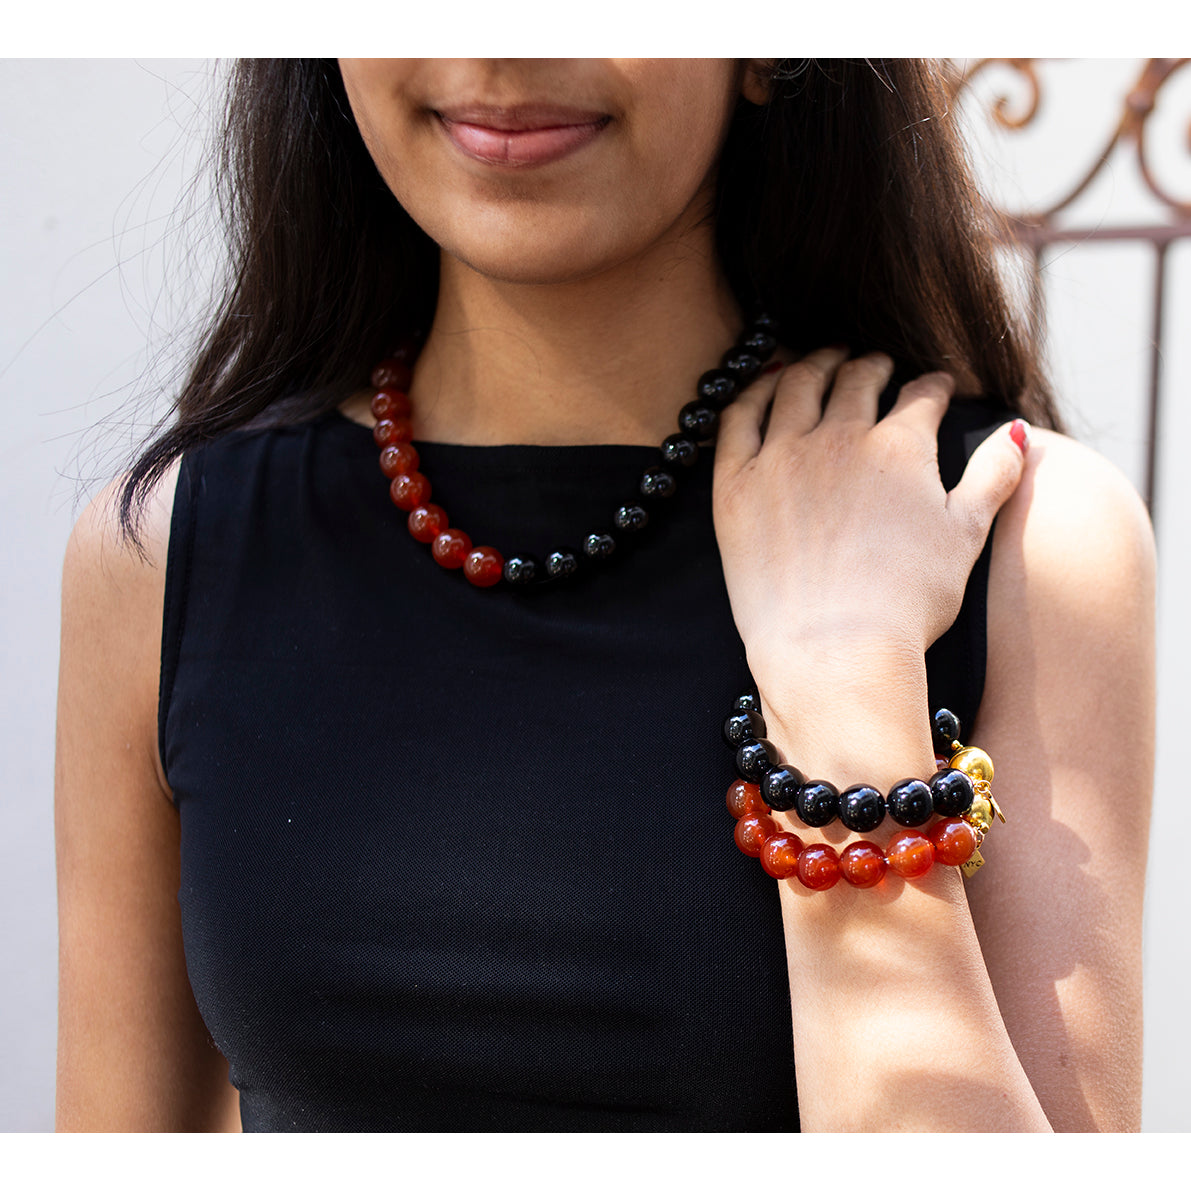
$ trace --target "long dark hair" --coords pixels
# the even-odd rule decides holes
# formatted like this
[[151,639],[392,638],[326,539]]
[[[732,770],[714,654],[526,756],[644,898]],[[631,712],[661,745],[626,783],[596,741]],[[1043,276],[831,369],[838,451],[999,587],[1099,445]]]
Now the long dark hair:
[[[992,221],[974,185],[953,120],[942,67],[927,60],[776,60],[771,66],[770,101],[761,108],[740,99],[726,141],[717,182],[716,237],[721,260],[743,309],[763,308],[777,320],[785,344],[797,352],[840,341],[856,351],[883,350],[897,360],[902,376],[945,368],[1001,399],[1036,425],[1059,427],[1058,414],[1027,329],[1017,320],[998,273]],[[358,133],[335,60],[240,60],[232,70],[216,164],[231,256],[226,288],[213,311],[167,425],[149,444],[124,478],[120,502],[121,525],[133,539],[144,497],[179,454],[232,429],[260,420],[299,421],[331,409],[356,388],[402,334],[428,329],[438,293],[438,250],[387,190]]]

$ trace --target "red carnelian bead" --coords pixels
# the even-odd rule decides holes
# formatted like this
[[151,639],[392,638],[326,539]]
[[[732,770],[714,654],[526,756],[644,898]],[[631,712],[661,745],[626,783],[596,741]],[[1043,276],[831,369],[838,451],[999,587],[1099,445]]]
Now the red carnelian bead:
[[417,471],[420,461],[417,450],[408,443],[403,442],[387,445],[382,451],[380,457],[380,466],[383,473],[391,479],[400,474],[405,474]]
[[793,833],[778,831],[764,841],[759,856],[762,867],[769,875],[777,879],[784,879],[793,877],[797,874],[798,858],[803,849],[802,841]]
[[448,569],[456,569],[462,566],[472,549],[470,537],[463,531],[456,529],[445,529],[434,538],[432,544],[432,554],[436,562]]
[[869,888],[879,883],[884,876],[887,867],[885,855],[879,847],[869,841],[861,840],[851,844],[843,850],[839,861],[841,873],[845,881],[857,888]]
[[737,820],[747,814],[769,814],[769,809],[762,799],[759,786],[739,778],[729,787],[726,797],[727,809]]
[[412,377],[412,373],[406,362],[394,357],[389,357],[378,364],[372,371],[370,378],[372,385],[378,389],[389,389],[408,390]]
[[747,855],[754,857],[759,856],[762,847],[766,840],[777,832],[777,825],[768,814],[748,814],[738,820],[734,832],[735,841],[739,849]]
[[411,441],[413,436],[412,424],[408,418],[399,418],[395,419],[383,419],[374,425],[373,434],[374,440],[378,445],[383,447],[387,445]]
[[465,559],[463,566],[465,576],[474,585],[480,587],[489,587],[499,582],[503,575],[504,559],[500,553],[491,547],[479,547],[472,550]]
[[429,544],[439,535],[449,528],[448,514],[439,506],[434,504],[426,504],[417,507],[411,511],[407,522],[410,534],[418,541]]
[[831,846],[824,844],[813,844],[802,849],[797,860],[797,877],[802,884],[812,890],[827,890],[838,882],[841,872],[838,854]]
[[945,865],[956,866],[964,864],[973,854],[977,847],[977,836],[973,828],[961,818],[950,817],[938,821],[931,829],[928,834],[934,850],[935,860]]
[[378,420],[404,418],[408,417],[412,411],[411,403],[406,393],[396,388],[385,388],[376,393],[370,402],[372,415]]
[[392,481],[390,488],[390,495],[394,504],[406,511],[411,511],[417,506],[427,504],[431,493],[431,487],[427,478],[419,472],[398,474]]
[[918,830],[908,829],[897,833],[890,839],[886,849],[886,855],[888,866],[904,878],[913,879],[920,877],[930,870],[934,862],[934,850],[930,840]]

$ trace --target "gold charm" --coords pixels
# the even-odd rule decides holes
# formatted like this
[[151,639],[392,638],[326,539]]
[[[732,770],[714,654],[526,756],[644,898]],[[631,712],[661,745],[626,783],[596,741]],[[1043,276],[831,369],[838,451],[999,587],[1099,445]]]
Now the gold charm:
[[966,773],[974,783],[980,781],[992,783],[994,773],[994,768],[990,757],[981,749],[973,747],[965,747],[954,753],[949,762],[949,767]]
[[[1005,817],[992,792],[990,782],[982,779],[973,780],[976,797],[986,799],[989,803],[993,812],[1001,822],[1005,823]],[[991,825],[991,818],[988,823]]]
[[992,824],[995,811],[993,801],[987,796],[977,794],[970,808],[962,817],[975,829],[982,834],[986,833]]
[[969,878],[983,866],[984,860],[978,848],[973,853],[971,857],[961,866],[961,872],[965,878]]

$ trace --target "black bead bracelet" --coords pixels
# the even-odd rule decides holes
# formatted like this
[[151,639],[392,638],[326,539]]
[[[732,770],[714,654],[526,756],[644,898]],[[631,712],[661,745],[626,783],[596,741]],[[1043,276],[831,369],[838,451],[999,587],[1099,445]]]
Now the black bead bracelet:
[[[926,780],[911,778],[898,782],[885,795],[868,784],[855,784],[841,791],[828,780],[807,779],[801,771],[783,761],[775,748],[765,737],[766,728],[757,695],[748,692],[737,698],[722,730],[725,741],[735,752],[735,768],[744,780],[756,784],[766,805],[773,811],[792,811],[809,827],[821,828],[837,819],[852,832],[862,834],[876,830],[887,816],[904,828],[916,828],[926,823],[934,813],[944,817],[962,816],[971,809],[977,792],[972,777],[961,769],[945,767]],[[960,722],[949,710],[941,709],[932,716],[932,738],[936,753],[945,758],[959,748]]]

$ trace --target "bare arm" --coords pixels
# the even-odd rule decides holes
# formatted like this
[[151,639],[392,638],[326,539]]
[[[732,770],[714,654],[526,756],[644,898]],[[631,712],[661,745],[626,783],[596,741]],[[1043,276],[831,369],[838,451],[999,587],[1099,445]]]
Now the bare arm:
[[[765,452],[753,434],[764,399],[754,394],[726,426],[730,446],[718,463],[742,478],[720,494],[717,519],[733,603],[765,705],[771,738],[799,768],[842,785],[861,780],[883,787],[932,770],[922,649],[954,615],[955,573],[966,579],[979,529],[1007,499],[997,532],[990,589],[990,670],[979,724],[965,727],[965,738],[986,748],[998,766],[996,793],[1012,822],[995,827],[984,848],[988,863],[965,888],[957,871],[938,866],[917,883],[888,877],[881,888],[810,894],[792,881],[782,888],[802,1124],[806,1130],[1032,1131],[1137,1128],[1140,1084],[1140,909],[1152,761],[1153,671],[1153,539],[1135,496],[1101,459],[1065,440],[1037,432],[1024,474],[1003,430],[969,466],[965,496],[943,508],[934,489],[922,486],[915,442],[946,403],[946,386],[921,385],[877,439],[867,439],[884,373],[878,367],[863,386],[861,367],[838,390],[816,441],[818,399],[806,374],[790,376],[775,405]],[[818,834],[796,821],[791,828],[806,841],[849,842],[838,823]],[[786,508],[767,506],[783,468],[794,497]],[[751,541],[729,536],[734,517],[750,525]],[[801,571],[827,588],[826,598],[796,578]]]
[[1131,1131],[1140,1128],[1141,1068],[1141,925],[1153,773],[1155,567],[1152,532],[1140,500],[1124,478],[1093,452],[1055,435],[1037,431],[1025,479],[997,522],[990,589],[988,685],[975,732],[994,757],[999,755],[998,788],[1014,809],[987,849],[997,858],[968,886],[972,913],[1002,1016],[1025,1069],[1056,1130]]
[[165,559],[175,474],[171,473],[157,494],[145,525],[147,560],[118,538],[110,488],[85,511],[71,536],[64,567],[55,808],[60,950],[57,1127],[61,1130],[125,1131],[238,1129],[238,1098],[227,1077],[227,1064],[211,1042],[193,1000],[185,968],[177,893],[179,881],[179,822],[158,762],[156,720]]

